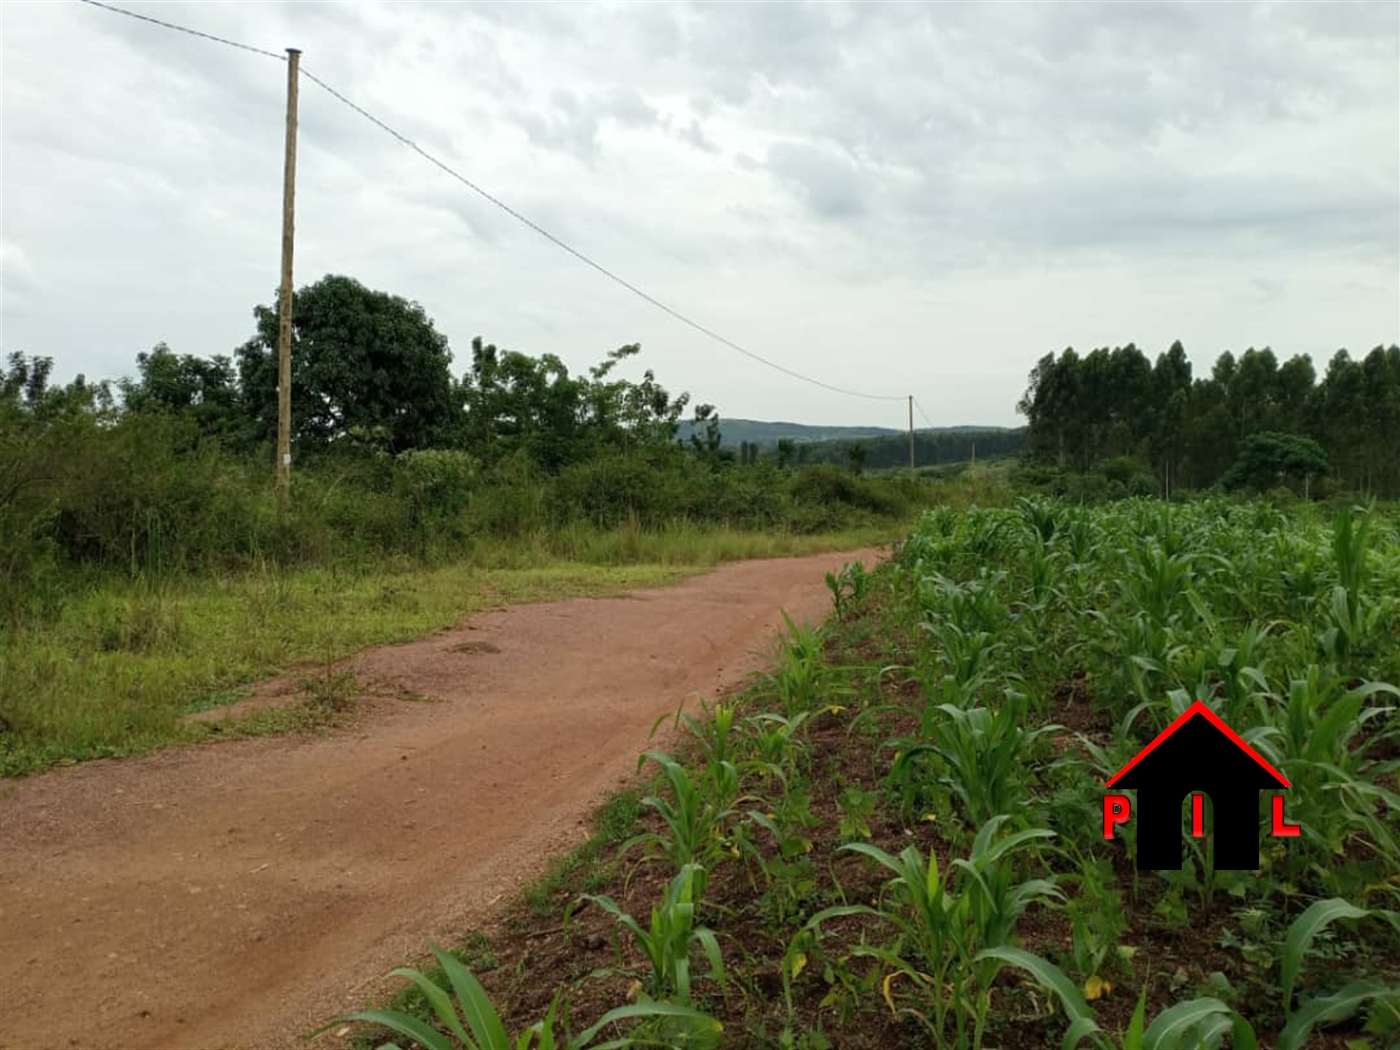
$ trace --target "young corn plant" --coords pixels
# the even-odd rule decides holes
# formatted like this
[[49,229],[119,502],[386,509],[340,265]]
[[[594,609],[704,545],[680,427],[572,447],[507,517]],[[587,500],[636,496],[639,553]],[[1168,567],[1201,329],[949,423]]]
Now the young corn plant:
[[989,572],[982,568],[977,577],[964,581],[956,581],[938,574],[926,580],[920,595],[929,620],[946,619],[956,623],[966,631],[998,635],[1011,624],[1011,614],[1001,595],[1001,590],[1007,586],[1008,575],[1005,571]]
[[1071,565],[1076,571],[1087,566],[1094,560],[1102,540],[1102,531],[1094,518],[1086,508],[1068,508],[1065,513],[1064,520],[1058,531],[1058,544],[1062,544],[1070,555]]
[[[398,968],[390,974],[408,979],[421,990],[436,1020],[436,1026],[414,1015],[394,1010],[366,1010],[343,1016],[315,1031],[314,1036],[341,1024],[359,1022],[372,1024],[409,1038],[410,1045],[430,1050],[607,1050],[614,1048],[674,1045],[671,1037],[677,1025],[684,1031],[719,1036],[720,1022],[688,1006],[652,1001],[622,1006],[611,1010],[586,1030],[574,1035],[561,1035],[556,1027],[561,996],[556,996],[544,1019],[532,1025],[511,1039],[498,1013],[479,981],[459,959],[435,946],[432,951],[452,986],[446,989],[415,968]],[[638,1031],[599,1043],[598,1036],[629,1021],[662,1026],[660,1031]],[[384,1042],[377,1050],[401,1050],[397,1043]]]
[[1030,535],[1044,544],[1050,544],[1063,523],[1064,511],[1061,505],[1049,500],[1020,497],[1015,502],[1015,508]]
[[820,822],[811,811],[809,793],[792,789],[784,794],[777,808],[767,813],[751,810],[747,815],[751,825],[767,833],[777,852],[771,856],[746,834],[735,835],[751,864],[759,869],[765,882],[760,901],[775,926],[781,929],[802,913],[818,890],[812,859],[814,843],[810,833]]
[[1355,888],[1337,881],[1354,873],[1353,865],[1341,859],[1358,846],[1380,859],[1400,857],[1400,835],[1396,831],[1400,808],[1400,795],[1383,784],[1396,763],[1365,758],[1366,749],[1394,737],[1394,731],[1382,728],[1397,708],[1373,703],[1376,697],[1400,698],[1400,689],[1384,683],[1366,683],[1352,688],[1324,668],[1312,666],[1305,676],[1291,681],[1286,702],[1271,695],[1274,721],[1250,734],[1251,741],[1291,781],[1290,804],[1302,829],[1301,848],[1288,850],[1283,862],[1296,878],[1312,870],[1324,884],[1344,893]]
[[1074,1050],[1086,1042],[1097,1050],[1222,1050],[1229,1038],[1231,1050],[1257,1050],[1257,1037],[1250,1021],[1216,997],[1201,997],[1167,1007],[1148,1024],[1146,1018],[1146,985],[1142,990],[1127,1029],[1115,1039],[1100,1026],[1083,995],[1059,967],[1038,956],[1016,947],[993,947],[981,953],[981,960],[997,970],[1007,966],[1023,971],[1056,997],[1070,1023],[1060,1044],[1062,1050]]
[[824,707],[835,706],[835,698],[850,694],[849,688],[832,687],[823,649],[825,637],[823,630],[806,624],[798,626],[784,610],[783,617],[787,627],[787,635],[782,639],[778,667],[765,676],[783,709],[784,715],[789,718]]
[[1369,1004],[1374,1018],[1391,1036],[1400,1036],[1400,984],[1387,982],[1380,978],[1365,978],[1351,982],[1331,994],[1314,996],[1295,1005],[1295,992],[1305,956],[1317,935],[1333,922],[1380,918],[1400,930],[1400,913],[1359,908],[1338,897],[1316,901],[1291,924],[1285,942],[1280,970],[1281,991],[1286,1021],[1278,1039],[1276,1050],[1302,1050],[1314,1028],[1321,1024],[1346,1020]]
[[1358,518],[1349,508],[1335,517],[1333,528],[1332,553],[1338,582],[1331,590],[1326,610],[1326,626],[1318,642],[1325,657],[1342,671],[1353,671],[1358,650],[1367,645],[1390,616],[1395,606],[1394,595],[1378,598],[1370,595],[1368,585],[1372,572],[1369,559],[1374,518],[1369,512]]
[[902,740],[892,742],[898,749],[888,778],[904,802],[907,813],[918,805],[927,789],[925,755],[940,758],[943,772],[937,779],[960,801],[965,821],[977,828],[998,815],[1017,812],[1026,802],[1030,752],[1038,740],[1063,728],[1057,725],[1043,725],[1033,729],[1027,728],[1028,700],[1016,690],[1007,690],[1004,703],[997,709],[978,707],[965,709],[943,704],[937,708],[946,718],[934,731],[938,743]]
[[826,572],[825,579],[828,589],[832,592],[835,616],[839,620],[864,600],[869,592],[872,574],[867,572],[862,562],[847,563],[839,573]]
[[[1037,841],[1054,837],[1047,829],[1029,829],[1007,835],[1001,833],[1008,818],[999,815],[986,823],[978,832],[968,856],[953,861],[946,873],[940,871],[935,851],[925,856],[912,845],[897,857],[871,844],[858,843],[840,847],[869,857],[892,873],[878,908],[865,905],[843,905],[822,910],[806,924],[793,944],[805,946],[820,935],[822,924],[841,917],[859,915],[875,917],[893,929],[897,938],[889,945],[863,944],[852,949],[852,955],[876,959],[887,968],[881,991],[893,1014],[913,1017],[927,1028],[936,1045],[964,1050],[980,1050],[990,1010],[990,985],[1001,965],[986,950],[1011,946],[1017,922],[1029,907],[1061,898],[1051,879],[1016,880],[1013,859]],[[913,990],[897,1002],[896,981],[902,977]]]
[[920,661],[916,672],[926,697],[965,707],[974,702],[979,691],[993,681],[1006,646],[988,631],[966,631],[955,619],[948,618],[927,621],[921,625],[934,644]]
[[1141,611],[1154,626],[1164,626],[1172,623],[1179,614],[1180,601],[1193,574],[1193,558],[1184,554],[1171,555],[1159,544],[1150,542],[1130,547],[1127,559],[1127,571],[1120,579],[1123,600],[1129,608]]
[[971,510],[964,516],[961,537],[963,554],[975,565],[995,564],[1007,542],[1007,536],[1014,527],[1014,519],[1007,513],[991,510]]
[[747,732],[744,738],[747,757],[738,762],[741,772],[754,773],[761,781],[773,776],[783,784],[790,783],[798,773],[805,769],[810,759],[810,750],[800,735],[801,728],[810,716],[810,712],[802,712],[789,718],[775,713],[767,712],[746,719]]
[[739,796],[739,770],[734,761],[733,732],[736,707],[732,704],[717,704],[712,708],[702,700],[700,718],[678,711],[676,717],[678,724],[683,724],[700,745],[703,759],[703,767],[700,777],[701,792],[710,801],[722,810],[732,805]]
[[638,846],[645,846],[650,856],[663,856],[678,868],[695,867],[698,881],[697,896],[703,896],[708,867],[719,861],[726,851],[724,829],[735,810],[715,801],[708,795],[706,780],[695,778],[672,756],[659,752],[647,752],[642,757],[642,764],[649,760],[658,764],[670,789],[670,798],[653,795],[642,798],[642,804],[656,812],[665,824],[665,831],[644,831],[625,842],[620,849],[619,856]]
[[662,901],[653,907],[649,925],[645,927],[607,895],[584,895],[581,900],[596,904],[614,917],[621,926],[630,933],[649,966],[641,976],[644,992],[651,1000],[671,1002],[683,1006],[691,1005],[693,995],[691,960],[693,950],[699,948],[711,967],[703,977],[715,979],[723,993],[726,987],[726,976],[719,947],[713,931],[695,922],[700,880],[699,865],[685,864],[668,885]]

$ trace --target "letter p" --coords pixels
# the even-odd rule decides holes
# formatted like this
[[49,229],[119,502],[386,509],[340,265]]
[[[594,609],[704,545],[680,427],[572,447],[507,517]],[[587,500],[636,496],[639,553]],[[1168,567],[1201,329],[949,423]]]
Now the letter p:
[[1103,838],[1110,840],[1114,839],[1114,825],[1126,822],[1131,816],[1130,803],[1128,796],[1119,794],[1104,795],[1103,806]]

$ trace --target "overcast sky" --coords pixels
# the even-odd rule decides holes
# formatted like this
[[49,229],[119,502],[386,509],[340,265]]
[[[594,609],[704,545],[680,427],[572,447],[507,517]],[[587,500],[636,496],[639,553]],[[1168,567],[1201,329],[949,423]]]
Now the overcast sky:
[[[1029,369],[1047,351],[1135,342],[1154,356],[1180,337],[1200,374],[1222,349],[1311,353],[1321,369],[1333,350],[1400,341],[1400,4],[1378,3],[690,4],[142,3],[128,8],[277,51],[300,46],[306,67],[543,226],[667,303],[757,353],[841,387],[917,399],[937,424],[1012,424]],[[227,354],[253,333],[252,306],[273,301],[279,278],[284,65],[70,1],[4,2],[3,20],[3,350],[55,357],[57,373],[110,378],[133,371],[135,354],[163,339],[180,353]],[[905,406],[836,395],[772,371],[690,330],[583,266],[304,80],[298,167],[296,285],[338,272],[421,303],[467,366],[472,336],[584,369],[624,342],[644,345],[636,366],[734,417],[903,426]]]

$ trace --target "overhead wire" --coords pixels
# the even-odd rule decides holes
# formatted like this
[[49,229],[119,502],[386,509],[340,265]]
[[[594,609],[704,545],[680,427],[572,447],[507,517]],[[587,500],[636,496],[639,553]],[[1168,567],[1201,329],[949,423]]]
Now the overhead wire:
[[936,426],[931,419],[917,398],[913,398],[914,403],[930,429],[936,429]]
[[[855,390],[828,383],[790,368],[752,351],[661,301],[550,232],[477,184],[321,79],[301,64],[300,73],[336,99],[441,170],[584,264],[679,322],[748,358],[795,379],[842,395],[878,401],[903,401],[907,395],[884,395]],[[80,0],[87,4],[163,27],[250,52],[285,60],[283,55],[143,15],[96,0]]]
[[121,8],[94,0],[80,0],[80,2],[118,14],[123,15],[179,32],[229,46],[234,48],[284,61],[287,56],[272,51],[235,41]]

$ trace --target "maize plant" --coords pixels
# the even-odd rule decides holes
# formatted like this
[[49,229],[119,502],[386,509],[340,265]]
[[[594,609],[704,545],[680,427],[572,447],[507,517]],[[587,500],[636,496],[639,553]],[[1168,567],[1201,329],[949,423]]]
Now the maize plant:
[[[1052,879],[1016,880],[1013,859],[1037,841],[1054,837],[1047,829],[1029,829],[1007,835],[1000,834],[1007,818],[1000,816],[988,821],[978,832],[968,856],[953,861],[946,873],[941,871],[934,851],[925,858],[919,849],[910,845],[897,857],[873,845],[859,842],[841,848],[867,856],[892,873],[879,906],[845,905],[826,909],[811,918],[800,935],[819,935],[823,924],[845,916],[862,915],[877,918],[897,935],[893,942],[882,945],[862,944],[851,950],[854,956],[874,958],[888,969],[881,988],[891,1011],[914,1018],[926,1027],[937,1045],[978,1050],[982,1046],[990,1003],[990,986],[1000,965],[984,951],[1010,945],[1019,919],[1031,905],[1060,899]],[[903,977],[909,991],[895,985]]]
[[806,624],[798,626],[784,610],[783,616],[788,632],[782,639],[778,667],[764,676],[782,706],[784,714],[789,718],[825,706],[834,706],[838,697],[850,695],[851,689],[830,684],[834,677],[824,658],[824,635],[822,630]]
[[[918,804],[921,784],[926,787],[930,773],[960,801],[966,821],[977,828],[998,815],[1014,813],[1024,802],[1032,750],[1038,740],[1063,728],[1052,724],[1027,729],[1028,701],[1023,694],[1009,689],[999,708],[939,706],[944,719],[932,732],[937,742],[897,741],[891,743],[898,749],[889,776],[905,802],[906,812]],[[937,773],[921,760],[930,755],[940,759],[942,772]]]
[[625,842],[619,852],[623,854],[640,845],[646,846],[651,854],[663,856],[678,868],[696,867],[697,896],[703,896],[707,868],[718,861],[725,851],[724,826],[735,811],[712,800],[705,790],[706,780],[694,778],[673,756],[658,752],[647,752],[642,759],[643,763],[650,760],[660,765],[665,780],[670,789],[670,798],[654,795],[643,798],[642,804],[656,812],[664,823],[665,831],[644,831]]
[[[344,1016],[318,1029],[314,1036],[346,1022],[365,1022],[410,1038],[410,1045],[429,1050],[611,1050],[629,1047],[676,1045],[673,1037],[676,1030],[718,1036],[719,1024],[712,1018],[687,1006],[653,1001],[621,1006],[609,1011],[583,1032],[570,1036],[559,1035],[556,1026],[561,997],[557,994],[545,1018],[522,1031],[513,1041],[493,1004],[477,979],[459,959],[435,946],[431,949],[452,987],[444,988],[415,968],[398,968],[390,974],[410,980],[423,994],[437,1023],[436,1027],[415,1015],[393,1010],[366,1010]],[[597,1038],[608,1029],[617,1027],[627,1020],[659,1025],[660,1031],[638,1031],[600,1043]],[[396,1043],[380,1043],[377,1050],[401,1050]]]
[[689,1005],[692,999],[691,955],[694,949],[699,948],[711,967],[704,976],[716,979],[722,991],[725,986],[725,972],[717,940],[710,929],[695,922],[701,870],[697,864],[685,864],[668,885],[662,901],[653,907],[649,925],[645,927],[608,896],[584,895],[581,899],[598,905],[615,918],[632,936],[649,966],[642,976],[643,990],[651,999]]

